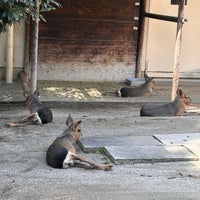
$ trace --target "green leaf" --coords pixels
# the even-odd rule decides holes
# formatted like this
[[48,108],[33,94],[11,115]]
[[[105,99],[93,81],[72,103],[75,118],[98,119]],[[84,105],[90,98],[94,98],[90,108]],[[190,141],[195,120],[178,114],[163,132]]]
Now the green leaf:
[[13,15],[12,11],[9,11],[7,16],[8,20],[8,21],[12,21],[13,17]]
[[17,12],[13,12],[13,16],[16,21],[20,20],[19,19],[19,13]]
[[7,17],[8,11],[7,9],[4,9],[2,15],[3,18]]
[[[35,6],[35,0],[0,0],[0,23],[1,32],[5,30],[6,25],[20,21],[21,19],[25,19],[29,16],[34,20],[38,18],[44,21],[46,21],[42,15],[36,11]],[[61,7],[61,4],[58,2],[54,0],[38,0],[40,4],[40,12],[45,11],[49,11],[54,10],[58,7]]]
[[46,22],[45,18],[41,15],[40,14],[40,19],[45,22]]

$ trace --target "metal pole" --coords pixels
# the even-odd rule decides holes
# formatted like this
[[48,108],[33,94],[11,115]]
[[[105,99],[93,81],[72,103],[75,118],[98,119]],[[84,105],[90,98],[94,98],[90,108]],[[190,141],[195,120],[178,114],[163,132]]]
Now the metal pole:
[[38,15],[38,17],[35,18],[37,19],[32,20],[31,27],[31,53],[30,57],[31,63],[30,62],[31,68],[31,92],[33,93],[37,88],[37,71],[38,59],[38,40],[39,24],[39,1],[37,0],[35,0],[35,5],[36,11]]
[[181,46],[182,38],[182,29],[184,21],[184,10],[185,0],[179,0],[178,16],[177,29],[176,38],[175,47],[174,60],[173,71],[172,88],[171,98],[172,102],[174,100],[176,96],[176,92],[178,88],[179,82],[179,75],[180,57]]

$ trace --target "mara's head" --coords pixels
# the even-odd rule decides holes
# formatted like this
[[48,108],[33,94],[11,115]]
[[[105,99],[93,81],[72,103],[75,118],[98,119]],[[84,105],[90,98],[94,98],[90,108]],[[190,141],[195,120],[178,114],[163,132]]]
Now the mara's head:
[[149,86],[150,88],[154,89],[155,88],[155,84],[154,77],[150,77],[145,73],[144,75],[145,81]]
[[35,99],[37,99],[37,101],[40,95],[38,90],[34,91],[34,92],[32,95],[31,92],[28,92],[24,93],[24,95],[26,98],[26,99],[25,103],[26,107],[30,108],[31,102]]
[[81,125],[81,120],[80,120],[76,122],[74,122],[74,121],[70,114],[69,115],[66,121],[66,124],[70,133],[72,134],[75,141],[79,141],[81,137],[82,133],[81,135],[81,128],[80,123]]
[[183,104],[188,105],[191,103],[191,98],[184,92],[179,88],[178,88],[176,93],[178,98],[180,99]]
[[152,89],[156,88],[155,87],[155,82],[153,77],[151,77],[151,79],[150,77],[148,81],[149,83],[149,87]]

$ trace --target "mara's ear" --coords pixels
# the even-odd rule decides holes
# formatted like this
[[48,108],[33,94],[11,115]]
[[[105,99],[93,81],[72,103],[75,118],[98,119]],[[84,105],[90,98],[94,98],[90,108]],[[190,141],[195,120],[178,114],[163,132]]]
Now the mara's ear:
[[148,75],[147,75],[145,71],[144,74],[145,81],[149,79]]
[[150,77],[149,79],[148,77],[149,82],[152,82],[154,79],[154,77]]
[[71,131],[76,132],[81,132],[81,126],[80,128],[81,121],[81,120],[75,123],[73,121],[72,123],[68,125],[68,129]]
[[40,94],[39,91],[40,90],[36,89],[33,94],[38,96],[39,98]]
[[77,126],[79,126],[80,125],[82,121],[80,120],[74,124]]
[[67,128],[68,127],[73,123],[74,123],[74,121],[70,114],[69,115],[66,121]]
[[177,96],[178,96],[182,97],[183,92],[182,91],[179,87],[176,92]]
[[81,120],[79,120],[79,121],[75,123],[75,131],[79,133],[80,135],[81,133],[81,128],[80,123],[81,125]]
[[154,78],[155,77],[150,77],[146,75],[145,76],[145,82],[150,82],[148,83],[153,82]]

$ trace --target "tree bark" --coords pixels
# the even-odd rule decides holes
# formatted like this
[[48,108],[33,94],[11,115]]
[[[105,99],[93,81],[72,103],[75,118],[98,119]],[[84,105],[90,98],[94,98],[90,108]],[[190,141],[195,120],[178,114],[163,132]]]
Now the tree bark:
[[[28,23],[26,21],[25,28],[25,48],[24,55],[25,53],[24,62],[24,66],[23,71],[26,77],[26,81],[29,81],[30,79],[30,23]],[[30,22],[30,18],[29,21]]]
[[37,76],[38,58],[38,42],[39,24],[39,1],[37,0],[35,0],[35,7],[38,14],[38,17],[35,17],[37,18],[31,21],[31,43],[30,52],[31,50],[30,59],[31,77],[31,93],[33,93],[37,88]]
[[28,94],[30,94],[29,81],[27,79],[27,74],[24,73],[24,71],[20,71],[19,73],[19,77],[23,91],[23,95]]
[[6,75],[6,83],[13,83],[13,69],[14,65],[13,67],[14,50],[13,52],[14,46],[14,26],[13,24],[9,26],[8,25],[7,38],[7,58]]
[[179,0],[178,18],[177,29],[176,39],[175,48],[174,58],[173,73],[172,85],[171,100],[172,101],[174,100],[176,96],[176,92],[178,88],[179,82],[179,76],[180,58],[181,45],[182,37],[182,30],[183,24],[182,20],[184,16],[184,8],[185,0]]

